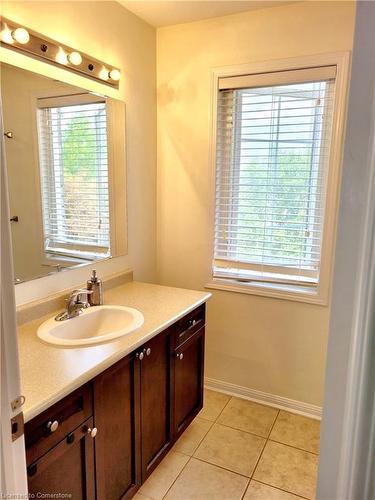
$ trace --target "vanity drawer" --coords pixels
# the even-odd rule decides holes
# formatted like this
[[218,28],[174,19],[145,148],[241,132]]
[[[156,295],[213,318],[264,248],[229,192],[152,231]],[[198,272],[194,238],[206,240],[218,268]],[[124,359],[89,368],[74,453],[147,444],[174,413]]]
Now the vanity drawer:
[[25,439],[27,464],[34,462],[48,451],[83,422],[93,414],[92,407],[92,393],[91,384],[88,384],[78,389],[29,422],[25,424]]
[[175,341],[175,347],[177,348],[191,337],[195,333],[201,328],[205,325],[205,303],[203,305],[194,310],[190,313],[178,321],[176,326]]

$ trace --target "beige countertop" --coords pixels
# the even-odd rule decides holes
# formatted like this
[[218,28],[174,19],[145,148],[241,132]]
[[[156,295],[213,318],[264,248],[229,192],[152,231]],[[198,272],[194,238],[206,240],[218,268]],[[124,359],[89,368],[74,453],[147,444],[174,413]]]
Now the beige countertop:
[[50,313],[32,321],[18,326],[22,394],[26,397],[23,409],[25,421],[28,421],[83,384],[87,382],[120,359],[140,346],[199,305],[207,301],[211,295],[209,293],[137,282],[130,282],[105,291],[105,304],[122,305],[133,307],[141,311],[144,316],[144,324],[139,329],[124,337],[112,342],[81,348],[64,348],[43,343],[36,335],[38,325],[58,312]]

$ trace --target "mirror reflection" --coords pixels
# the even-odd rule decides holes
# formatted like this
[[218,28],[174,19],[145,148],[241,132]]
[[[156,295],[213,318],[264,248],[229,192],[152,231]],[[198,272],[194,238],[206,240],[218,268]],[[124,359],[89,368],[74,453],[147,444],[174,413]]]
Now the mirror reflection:
[[125,174],[125,112],[123,103],[22,69],[3,64],[1,68],[1,87],[10,206],[13,250],[16,283],[24,281],[76,266],[126,253]]

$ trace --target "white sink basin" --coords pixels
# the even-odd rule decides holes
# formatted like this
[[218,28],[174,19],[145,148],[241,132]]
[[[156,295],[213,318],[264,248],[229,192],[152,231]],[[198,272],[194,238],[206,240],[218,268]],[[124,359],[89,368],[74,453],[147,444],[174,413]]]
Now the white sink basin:
[[71,347],[74,346],[84,346],[109,341],[131,333],[142,325],[144,321],[142,313],[133,308],[122,306],[102,305],[104,306],[96,306],[85,309],[79,316],[63,321],[57,321],[52,317],[39,326],[37,333],[38,337],[44,341],[55,345]]

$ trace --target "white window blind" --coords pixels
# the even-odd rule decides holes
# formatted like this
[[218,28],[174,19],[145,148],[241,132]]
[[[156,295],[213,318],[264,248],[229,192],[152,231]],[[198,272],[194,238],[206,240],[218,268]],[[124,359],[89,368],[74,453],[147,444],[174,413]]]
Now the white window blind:
[[40,170],[44,240],[44,250],[46,254],[87,259],[94,259],[98,256],[110,255],[110,227],[106,103],[96,97],[85,94],[52,98],[38,99],[37,118],[38,122]]
[[247,282],[262,282],[317,287],[319,276],[324,225],[326,190],[329,163],[335,81],[335,67],[326,67],[219,79],[216,154],[216,202],[213,277],[219,280],[233,280]]

